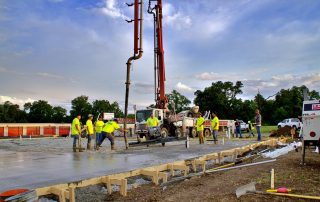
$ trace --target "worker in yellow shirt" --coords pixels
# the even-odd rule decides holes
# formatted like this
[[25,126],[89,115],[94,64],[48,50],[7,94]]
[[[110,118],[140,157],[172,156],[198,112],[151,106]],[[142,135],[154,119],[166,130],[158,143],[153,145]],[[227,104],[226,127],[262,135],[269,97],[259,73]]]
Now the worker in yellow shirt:
[[152,114],[151,115],[147,120],[147,128],[149,132],[150,137],[151,136],[153,136],[156,134],[154,133],[159,133],[159,121],[157,117],[153,117],[155,116]]
[[87,119],[86,124],[87,140],[88,140],[87,143],[87,149],[90,150],[91,148],[91,141],[94,134],[93,123],[92,125],[93,115],[91,114],[88,115],[88,121]]
[[[77,144],[78,142],[78,148],[82,147],[81,146],[78,140],[79,140],[79,135],[81,135],[81,128],[80,123],[81,115],[79,114],[73,119],[71,127],[71,134],[73,138],[73,152],[76,152]],[[78,150],[81,151],[81,149]]]
[[197,132],[199,139],[199,144],[204,144],[204,138],[203,134],[204,128],[204,122],[205,122],[204,118],[203,118],[201,113],[199,113],[199,116],[197,120],[196,121],[196,126]]
[[212,113],[212,116],[213,118],[211,122],[212,131],[213,139],[215,143],[216,144],[218,140],[217,135],[218,137],[219,124],[219,120],[216,114],[217,113]]
[[105,124],[104,125],[102,129],[102,133],[100,141],[98,145],[97,144],[97,149],[99,149],[99,148],[103,142],[105,138],[108,138],[111,144],[111,150],[115,150],[114,133],[115,130],[119,130],[121,132],[125,131],[118,125],[118,120],[116,118],[112,120],[114,121],[110,121]]
[[96,145],[98,145],[100,141],[101,137],[102,129],[105,123],[103,122],[102,117],[103,116],[99,116],[98,120],[95,124],[96,140]]

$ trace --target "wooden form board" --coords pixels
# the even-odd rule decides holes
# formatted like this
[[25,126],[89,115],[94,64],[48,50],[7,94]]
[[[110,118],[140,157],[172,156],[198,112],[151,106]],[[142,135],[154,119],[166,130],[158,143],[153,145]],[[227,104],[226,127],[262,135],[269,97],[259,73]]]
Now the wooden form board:
[[65,202],[67,199],[71,202],[75,202],[75,188],[85,187],[87,186],[99,184],[105,184],[107,187],[109,195],[112,193],[112,185],[116,185],[120,186],[120,194],[126,197],[127,193],[127,178],[136,176],[143,175],[151,177],[153,183],[158,185],[160,180],[163,182],[167,182],[169,175],[174,176],[175,174],[175,170],[179,170],[186,176],[189,171],[189,167],[190,165],[195,173],[199,164],[202,168],[202,172],[205,172],[206,168],[207,161],[214,160],[218,160],[219,165],[223,157],[235,157],[240,154],[240,155],[248,151],[253,150],[259,146],[264,145],[275,146],[278,141],[284,142],[288,139],[271,139],[269,140],[252,144],[245,146],[233,149],[207,154],[190,160],[176,161],[172,163],[168,163],[144,168],[122,173],[114,174],[106,176],[97,177],[89,179],[79,181],[39,188],[35,189],[38,196],[53,194],[58,196],[60,202]]

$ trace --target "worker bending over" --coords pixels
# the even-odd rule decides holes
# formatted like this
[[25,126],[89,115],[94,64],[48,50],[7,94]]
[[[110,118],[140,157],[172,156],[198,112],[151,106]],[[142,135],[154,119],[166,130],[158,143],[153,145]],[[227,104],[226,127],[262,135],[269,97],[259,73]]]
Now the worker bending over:
[[204,138],[203,134],[204,128],[204,122],[205,122],[204,118],[203,118],[201,113],[199,113],[199,116],[197,120],[196,121],[196,126],[199,139],[199,144],[204,144]]
[[159,129],[158,124],[159,126],[159,121],[157,117],[153,117],[155,116],[152,114],[151,115],[147,120],[147,125],[148,131],[150,135],[150,136],[154,136],[155,133],[159,133]]
[[87,140],[87,150],[90,150],[91,148],[91,141],[94,134],[93,124],[92,123],[93,115],[91,114],[88,115],[88,121],[87,119],[86,124]]
[[111,144],[111,150],[115,150],[114,133],[115,130],[119,130],[121,132],[125,131],[119,127],[121,126],[118,125],[118,121],[115,117],[113,120],[114,121],[110,121],[105,124],[104,125],[102,129],[102,133],[100,137],[101,138],[99,144],[97,145],[97,149],[99,149],[99,148],[103,142],[105,138],[108,138]]
[[212,132],[214,143],[216,144],[218,140],[217,135],[218,137],[219,124],[219,120],[216,114],[217,113],[212,113],[212,117],[213,117],[211,124],[212,128]]

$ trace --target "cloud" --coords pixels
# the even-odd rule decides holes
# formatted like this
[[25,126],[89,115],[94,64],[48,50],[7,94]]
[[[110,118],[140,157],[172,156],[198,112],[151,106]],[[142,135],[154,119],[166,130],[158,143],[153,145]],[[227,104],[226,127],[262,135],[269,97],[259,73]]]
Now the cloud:
[[60,3],[64,1],[65,0],[48,0],[51,2],[56,3]]
[[186,16],[179,12],[176,13],[170,16],[165,16],[164,20],[164,24],[166,24],[174,28],[179,30],[191,27],[192,24],[191,19],[189,16]]
[[163,6],[163,23],[170,26],[171,27],[179,30],[191,27],[192,23],[191,19],[189,16],[185,15],[180,11],[176,11],[175,7],[171,4],[169,3],[165,3]]
[[150,94],[154,93],[154,85],[149,83],[140,82],[136,82],[133,84],[134,88],[133,87],[134,91],[140,94]]
[[35,74],[38,76],[48,78],[60,79],[65,78],[63,76],[52,74],[44,72],[39,72]]
[[183,92],[193,92],[196,91],[192,88],[186,85],[181,83],[182,82],[178,82],[175,86],[176,90]]
[[100,14],[113,18],[119,18],[128,19],[128,17],[124,15],[122,11],[117,6],[117,0],[105,0],[103,5],[104,6],[99,8],[93,9],[99,12]]
[[[197,80],[208,81],[219,81],[217,80],[228,81],[232,80],[235,81],[241,79],[241,75],[238,73],[222,72],[224,73],[210,72],[206,72],[198,74],[197,73],[196,78]],[[243,76],[242,79],[245,79]]]
[[23,107],[23,105],[28,102],[34,103],[32,102],[36,101],[30,98],[23,99],[19,98],[13,97],[8,96],[0,95],[0,103],[4,103],[4,102],[8,101],[14,104],[18,104],[21,107]]

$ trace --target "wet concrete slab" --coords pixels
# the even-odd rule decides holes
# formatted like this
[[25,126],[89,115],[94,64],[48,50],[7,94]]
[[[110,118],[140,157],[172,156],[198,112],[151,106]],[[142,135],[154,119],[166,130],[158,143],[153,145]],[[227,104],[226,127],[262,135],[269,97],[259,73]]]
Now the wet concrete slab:
[[165,147],[158,145],[153,145],[149,147],[140,147],[127,150],[123,150],[123,141],[119,140],[115,142],[118,146],[119,150],[115,152],[110,152],[110,147],[106,142],[100,151],[87,151],[79,153],[73,153],[71,150],[72,141],[69,137],[65,139],[58,139],[50,140],[46,139],[40,140],[24,140],[0,141],[0,191],[16,188],[29,188],[29,189],[63,183],[72,182],[99,176],[124,172],[140,168],[192,158],[206,154],[238,147],[253,143],[254,141],[245,140],[239,141],[225,141],[225,145],[219,144],[216,145],[211,142],[207,142],[203,145],[199,145],[196,140],[192,141],[189,149],[185,148],[185,142],[177,142],[167,143]]

